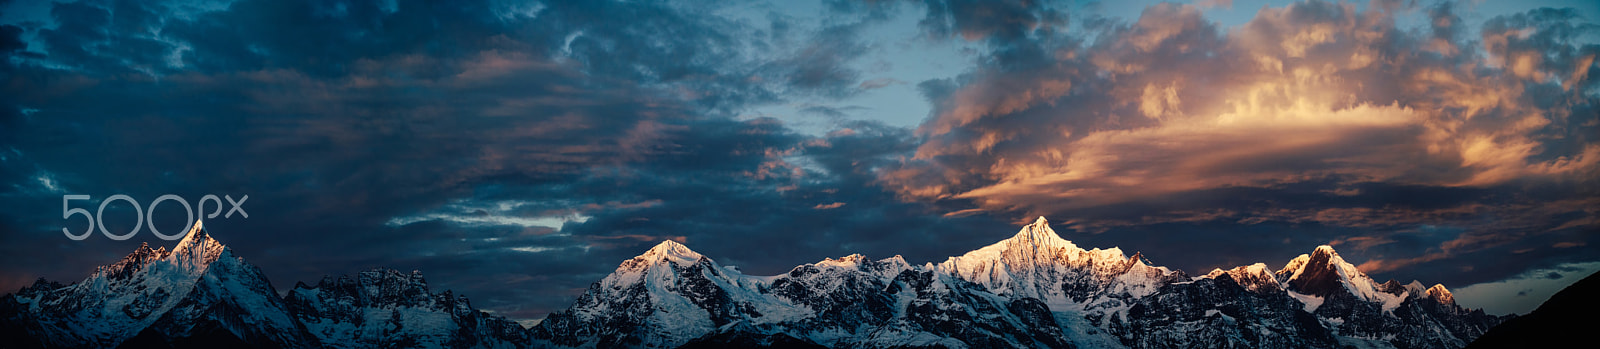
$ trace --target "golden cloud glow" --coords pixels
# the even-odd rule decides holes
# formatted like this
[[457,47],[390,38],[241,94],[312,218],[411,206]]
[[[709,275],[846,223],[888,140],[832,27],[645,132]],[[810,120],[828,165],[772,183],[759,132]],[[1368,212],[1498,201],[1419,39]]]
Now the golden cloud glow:
[[1261,10],[1250,22],[1227,30],[1205,20],[1195,7],[1170,4],[1151,6],[1134,24],[1110,28],[1090,46],[1059,48],[1040,69],[1026,71],[987,69],[972,73],[973,80],[946,97],[918,133],[927,140],[902,167],[883,171],[880,179],[907,200],[968,199],[981,210],[1025,212],[1029,215],[1100,206],[1218,188],[1269,187],[1320,179],[1448,187],[1488,187],[1521,180],[1563,181],[1592,179],[1600,162],[1600,146],[1564,135],[1577,125],[1594,122],[1595,115],[1573,113],[1576,107],[1596,105],[1595,82],[1588,79],[1599,49],[1546,35],[1536,21],[1494,20],[1482,30],[1481,45],[1452,34],[1461,21],[1445,12],[1430,19],[1431,32],[1397,28],[1395,8],[1309,2]]

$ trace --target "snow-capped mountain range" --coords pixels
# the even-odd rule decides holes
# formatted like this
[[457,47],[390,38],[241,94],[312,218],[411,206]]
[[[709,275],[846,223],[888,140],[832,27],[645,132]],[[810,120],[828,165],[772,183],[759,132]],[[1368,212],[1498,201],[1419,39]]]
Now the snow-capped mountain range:
[[117,263],[102,267],[86,279],[68,286],[42,280],[13,294],[0,296],[0,348],[372,348],[519,348],[529,346],[526,330],[516,323],[473,309],[466,299],[447,292],[431,294],[419,273],[404,274],[391,270],[374,270],[351,277],[326,278],[314,286],[298,284],[282,299],[260,270],[243,260],[207,233],[198,221],[172,251],[142,246]]
[[1260,263],[1195,276],[1147,264],[1139,253],[1130,257],[1118,248],[1085,250],[1060,237],[1042,217],[1012,237],[943,262],[912,265],[899,256],[876,260],[854,255],[802,265],[776,276],[748,276],[673,241],[665,241],[629,261],[588,289],[569,309],[554,313],[530,329],[473,308],[465,297],[430,291],[419,273],[376,270],[294,286],[281,299],[261,272],[208,235],[199,221],[172,251],[144,246],[72,286],[44,281],[0,298],[0,348],[27,347],[94,348],[126,347],[549,348],[654,348],[752,346],[862,348],[1165,348],[1198,347],[1297,348],[1315,347],[1460,348],[1505,319],[1458,306],[1443,285],[1377,283],[1325,245],[1274,270]]
[[[206,233],[198,221],[172,251],[143,245],[120,261],[101,268],[84,280],[67,286],[43,281],[0,299],[0,323],[5,326],[6,346],[83,347],[113,347],[127,343],[166,342],[188,339],[207,340],[225,337],[239,343],[306,343],[305,331],[288,313],[282,301],[260,270],[244,261]],[[15,336],[17,331],[28,336]]]
[[569,309],[553,314],[530,330],[536,346],[669,348],[724,343],[806,345],[841,348],[971,347],[976,348],[1177,348],[1200,347],[1287,348],[1375,347],[1380,348],[1460,348],[1504,319],[1460,307],[1443,286],[1424,287],[1421,283],[1376,282],[1324,245],[1274,271],[1261,263],[1191,277],[1180,271],[1148,265],[1138,253],[1130,257],[1118,248],[1085,250],[1060,237],[1042,217],[1012,237],[937,264],[910,265],[899,256],[873,261],[857,254],[800,266],[777,276],[746,276],[671,240],[662,243],[623,264],[614,273],[594,285]]

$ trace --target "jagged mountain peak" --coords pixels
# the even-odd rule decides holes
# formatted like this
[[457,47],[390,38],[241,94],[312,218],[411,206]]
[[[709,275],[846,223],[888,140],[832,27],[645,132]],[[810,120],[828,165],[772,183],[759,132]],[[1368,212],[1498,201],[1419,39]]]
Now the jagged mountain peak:
[[1451,305],[1455,304],[1452,293],[1442,284],[1436,284],[1426,290],[1427,295],[1439,302],[1440,304]]
[[1399,294],[1406,291],[1405,286],[1396,280],[1391,279],[1378,285],[1378,289],[1386,293],[1395,294]]
[[99,267],[96,274],[109,280],[119,280],[132,277],[149,266],[158,262],[168,263],[175,267],[189,279],[196,277],[225,254],[226,248],[221,242],[210,237],[205,230],[202,223],[197,220],[182,240],[171,250],[161,247],[151,248],[148,242],[144,242],[122,259],[112,264]]
[[175,250],[189,246],[204,244],[209,241],[214,241],[205,229],[204,224],[202,219],[197,219],[189,229],[185,236],[181,239],[175,248]]
[[[1279,275],[1264,262],[1215,271],[1198,279],[1151,264],[1140,251],[1127,256],[1118,248],[1085,250],[1059,237],[1042,218],[1006,239],[939,263],[911,266],[898,256],[875,261],[858,254],[824,259],[775,276],[745,276],[700,255],[693,265],[666,263],[680,244],[664,242],[645,255],[658,262],[638,266],[649,258],[634,259],[594,286],[568,310],[553,314],[529,332],[551,346],[604,347],[611,345],[666,348],[695,341],[713,343],[781,334],[829,347],[912,347],[940,343],[959,343],[979,347],[1067,347],[1062,338],[1079,347],[1337,347],[1346,340],[1383,347],[1450,348],[1455,338],[1470,338],[1497,319],[1441,307],[1408,306],[1428,296],[1420,286],[1373,282],[1327,245],[1295,258]],[[999,331],[1003,340],[987,341],[984,331]],[[1309,295],[1317,282],[1327,296]],[[1304,287],[1289,289],[1290,281]]]
[[1408,295],[1421,297],[1426,295],[1428,287],[1423,285],[1420,281],[1414,280],[1409,283],[1402,284],[1397,280],[1391,280],[1377,285],[1377,289],[1382,292],[1398,296]]
[[1314,256],[1318,255],[1322,255],[1337,256],[1337,251],[1330,245],[1320,245],[1315,248],[1312,254]]
[[1050,226],[1045,218],[1041,216],[1034,223],[1024,226],[1012,237],[968,253],[957,259],[980,259],[997,258],[1004,259],[1013,267],[1025,267],[1029,264],[1037,266],[1061,263],[1076,264],[1080,262],[1117,264],[1120,269],[1136,264],[1140,264],[1144,257],[1138,254],[1130,258],[1118,247],[1090,249],[1086,250],[1063,238]]
[[642,259],[652,264],[663,261],[669,261],[682,266],[686,266],[694,263],[703,258],[703,255],[699,254],[683,244],[673,240],[667,239],[656,245],[634,259]]
[[1228,275],[1230,279],[1249,290],[1256,292],[1264,292],[1282,289],[1281,286],[1273,272],[1263,263],[1256,263],[1248,266],[1240,266],[1225,270],[1217,268],[1200,278],[1206,278],[1215,279],[1223,275]]
[[[1394,283],[1378,283],[1353,264],[1345,261],[1332,246],[1322,245],[1309,254],[1303,254],[1292,260],[1276,274],[1285,289],[1304,296],[1322,298],[1337,295],[1347,294],[1364,301],[1382,303],[1384,311],[1392,310],[1408,297],[1423,297],[1421,285],[1414,281],[1418,286],[1407,285],[1397,288]],[[1307,302],[1308,310],[1316,309],[1319,301]]]
[[111,347],[126,341],[134,347],[193,336],[218,336],[243,340],[268,342],[283,346],[295,346],[303,340],[297,326],[284,311],[276,292],[258,269],[231,254],[222,244],[207,234],[202,223],[197,221],[171,251],[161,247],[152,249],[148,243],[142,244],[121,261],[102,267],[83,281],[44,292],[31,292],[16,302],[30,305],[27,313],[31,335],[46,339],[46,347]]
[[290,291],[290,295],[310,294],[319,290],[337,290],[334,292],[347,292],[356,297],[357,305],[367,305],[375,302],[379,304],[402,304],[411,305],[428,300],[431,295],[427,284],[420,271],[402,272],[394,269],[382,268],[375,268],[360,272],[353,276],[346,275],[325,277],[314,286],[308,286],[300,282]]
[[891,257],[879,260],[879,262],[900,264],[903,265],[909,265],[909,263],[905,260],[903,256],[898,254]]
[[1347,262],[1330,245],[1320,245],[1311,254],[1303,254],[1290,261],[1285,267],[1277,272],[1279,279],[1285,281],[1290,289],[1304,294],[1316,296],[1326,296],[1342,289],[1353,280],[1366,278],[1365,274],[1360,272],[1354,265]]
[[[622,262],[616,270],[600,282],[608,287],[625,287],[643,282],[647,284],[664,285],[677,283],[678,272],[692,268],[698,268],[709,276],[721,278],[733,278],[741,273],[723,267],[710,258],[703,256],[677,241],[665,240],[638,256]],[[731,273],[735,275],[725,275]]]
[[1076,247],[1075,245],[1059,236],[1051,227],[1045,217],[1041,216],[1033,223],[1025,226],[1016,234],[1011,238],[1001,242],[1012,246],[1023,247],[1030,246],[1042,248]]
[[[1443,285],[1375,283],[1330,246],[1320,246],[1275,272],[1261,263],[1214,271],[1197,279],[1151,264],[1139,251],[1128,257],[1117,248],[1085,250],[1059,237],[1042,217],[1012,237],[939,264],[909,265],[901,255],[874,261],[858,253],[827,259],[775,276],[750,276],[720,265],[677,241],[661,241],[594,285],[568,310],[554,313],[530,330],[475,309],[462,297],[429,291],[421,273],[379,268],[339,277],[328,277],[313,287],[300,283],[280,299],[262,274],[211,238],[198,221],[175,249],[139,247],[119,264],[135,267],[131,277],[120,279],[97,276],[71,287],[42,282],[9,298],[0,297],[0,308],[26,311],[27,316],[0,320],[0,331],[38,323],[32,334],[61,347],[94,347],[83,343],[155,345],[212,331],[246,343],[269,343],[286,347],[505,347],[675,347],[684,343],[771,343],[734,341],[780,335],[802,342],[833,347],[903,347],[936,343],[967,344],[976,347],[1334,347],[1347,341],[1412,348],[1453,348],[1498,322],[1498,318],[1459,308]],[[115,324],[88,332],[75,325],[87,323]],[[179,267],[196,256],[204,257],[196,269]]]
[[956,257],[932,267],[955,275],[964,280],[979,284],[999,294],[1010,297],[1029,297],[1042,300],[1049,304],[1064,304],[1080,302],[1103,292],[1136,295],[1146,295],[1165,280],[1181,275],[1166,268],[1149,266],[1140,253],[1130,258],[1118,247],[1086,250],[1059,236],[1042,216],[1032,224],[1025,226],[1012,237]]
[[450,291],[434,292],[429,289],[420,271],[407,272],[385,268],[375,268],[350,275],[325,277],[314,287],[299,284],[284,297],[287,308],[323,348],[409,347],[426,348],[526,348],[527,338],[523,328],[509,321],[473,308],[466,296],[457,296]]
[[816,263],[818,265],[825,265],[847,267],[856,267],[864,263],[869,262],[865,255],[859,254],[852,254],[838,258],[826,258],[823,260]]
[[409,273],[387,268],[375,268],[363,271],[354,275],[324,276],[314,287],[303,283],[297,283],[293,289],[319,289],[343,287],[374,287],[378,289],[427,289],[427,283],[422,273],[416,269]]
[[171,251],[173,262],[182,268],[193,270],[203,270],[205,266],[219,259],[227,249],[221,242],[211,237],[205,228],[202,220],[197,219],[186,235]]
[[1331,245],[1319,245],[1311,253],[1301,254],[1286,264],[1284,268],[1280,269],[1277,273],[1282,274],[1288,274],[1293,277],[1293,273],[1302,271],[1306,268],[1308,264],[1315,264],[1316,267],[1321,267],[1326,265],[1336,259],[1341,262],[1343,261],[1336,250]]
[[883,270],[889,270],[896,274],[900,271],[912,268],[912,266],[900,255],[895,255],[891,257],[878,260],[872,263],[873,265],[878,267]]
[[129,276],[133,273],[157,261],[165,259],[170,253],[163,247],[159,247],[155,249],[150,248],[148,243],[141,243],[141,246],[117,262],[100,268],[99,272],[112,278],[125,278]]
[[358,274],[362,281],[389,282],[422,283],[426,283],[421,270],[413,270],[407,273],[394,269],[384,268],[375,268],[370,270],[364,271]]
[[1307,255],[1302,255],[1294,259],[1278,273],[1290,289],[1306,295],[1319,296],[1327,296],[1343,290],[1348,280],[1363,274],[1355,268],[1354,264],[1349,264],[1329,245],[1323,245]]
[[866,272],[887,280],[893,278],[903,271],[914,268],[899,255],[881,259],[873,260],[861,254],[852,254],[837,258],[826,258],[815,263],[798,266],[791,270],[791,272],[783,275],[796,276],[824,269],[849,270]]

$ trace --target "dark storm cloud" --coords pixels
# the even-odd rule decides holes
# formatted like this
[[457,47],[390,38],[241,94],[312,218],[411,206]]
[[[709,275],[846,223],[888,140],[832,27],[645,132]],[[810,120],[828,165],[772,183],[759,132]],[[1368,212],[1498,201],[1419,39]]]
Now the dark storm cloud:
[[23,31],[21,27],[13,25],[0,25],[0,53],[10,54],[12,52],[22,50],[27,48],[27,44],[21,40],[21,35]]
[[[532,183],[569,181],[591,166],[615,166],[666,149],[654,139],[663,130],[686,127],[677,109],[649,105],[648,94],[619,86],[607,91],[563,83],[582,79],[557,67],[490,52],[464,62],[461,73],[442,80],[398,83],[379,77],[354,76],[330,81],[313,79],[289,70],[201,76],[169,76],[160,84],[119,81],[97,82],[103,86],[73,91],[64,96],[90,96],[101,103],[86,104],[9,90],[37,111],[24,124],[36,132],[8,138],[8,148],[21,152],[6,161],[9,177],[21,177],[7,202],[16,205],[19,228],[7,236],[6,266],[63,279],[78,276],[90,265],[103,264],[132,247],[97,237],[79,244],[54,233],[64,221],[44,218],[61,215],[53,207],[62,194],[110,195],[124,192],[146,203],[164,193],[177,193],[193,201],[205,193],[249,195],[249,220],[219,219],[207,224],[222,238],[282,282],[313,279],[323,273],[346,273],[385,263],[473,249],[455,236],[422,234],[431,230],[388,230],[383,225],[390,217],[435,206],[487,183]],[[41,190],[46,177],[58,182],[59,190]],[[30,81],[22,86],[51,86],[48,82]],[[553,274],[564,271],[556,264],[547,264]],[[476,76],[477,69],[490,69],[490,76]],[[110,224],[112,231],[131,228]],[[544,273],[530,268],[519,272]]]
[[816,38],[791,59],[775,62],[771,65],[776,69],[793,69],[782,74],[788,77],[789,84],[803,89],[822,90],[833,95],[842,95],[855,89],[854,83],[859,80],[860,73],[846,64],[849,60],[860,56],[865,53],[868,47],[856,40],[858,29],[848,26],[825,28]]
[[1037,68],[1041,65],[1051,63],[1051,52],[1047,52],[1046,47],[1065,44],[1061,41],[1074,41],[1082,39],[1071,35],[1058,35],[1065,31],[1068,23],[1067,14],[1061,10],[1054,8],[1055,4],[1042,1],[979,1],[957,0],[930,0],[922,2],[927,12],[918,23],[928,36],[935,39],[959,38],[966,41],[983,42],[991,49],[982,59],[989,70],[1016,72],[1020,71],[1043,72]]
[[931,0],[923,2],[928,14],[919,22],[929,34],[940,37],[959,36],[969,40],[994,39],[1000,41],[1010,41],[1022,39],[1033,31],[1045,26],[1064,24],[1066,15],[1052,8],[1042,1],[1002,1]]
[[770,13],[765,24],[703,15],[721,8],[719,4],[687,4],[668,2],[573,2],[550,3],[533,30],[561,35],[554,54],[571,58],[581,63],[588,73],[650,84],[669,85],[685,99],[718,112],[732,112],[746,105],[774,102],[804,96],[844,97],[862,89],[857,86],[861,74],[852,62],[867,52],[870,46],[859,41],[860,34],[868,25],[884,21],[887,4],[862,6],[863,12],[856,14],[841,14],[813,31],[796,28],[796,19],[777,13]]
[[[874,186],[876,170],[914,147],[908,130],[840,119],[846,127],[823,137],[797,134],[775,119],[731,120],[725,115],[753,104],[782,102],[787,95],[846,97],[862,86],[851,62],[871,48],[855,32],[885,17],[880,11],[811,29],[750,33],[753,24],[705,15],[706,9],[675,3],[558,2],[530,8],[514,4],[404,1],[394,3],[245,1],[215,10],[174,10],[177,5],[139,2],[82,2],[54,5],[49,14],[58,26],[6,27],[7,61],[0,71],[0,109],[6,112],[0,172],[6,180],[0,286],[12,290],[41,276],[70,281],[150,240],[148,230],[130,241],[67,240],[59,228],[82,229],[79,221],[56,219],[62,194],[91,194],[90,209],[112,194],[128,194],[144,205],[162,194],[175,193],[194,203],[204,194],[248,196],[248,217],[208,220],[212,232],[285,287],[377,267],[423,270],[437,289],[453,289],[487,309],[526,321],[567,305],[578,292],[626,259],[665,239],[675,239],[758,273],[777,273],[796,264],[857,251],[879,257],[904,254],[929,260],[985,243],[1010,229],[983,216],[945,220]],[[115,203],[106,213],[108,231],[132,230],[131,208]],[[158,212],[158,227],[171,233],[184,217],[168,203]]]

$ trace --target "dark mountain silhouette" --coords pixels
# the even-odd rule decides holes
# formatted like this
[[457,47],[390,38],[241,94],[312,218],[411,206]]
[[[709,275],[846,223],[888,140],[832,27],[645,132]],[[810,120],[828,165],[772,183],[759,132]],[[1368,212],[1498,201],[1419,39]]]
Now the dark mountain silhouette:
[[1581,346],[1581,343],[1593,343],[1596,338],[1592,332],[1600,323],[1595,319],[1600,309],[1600,273],[1594,273],[1558,292],[1535,310],[1526,315],[1511,319],[1493,328],[1470,344],[1467,348],[1528,348]]

